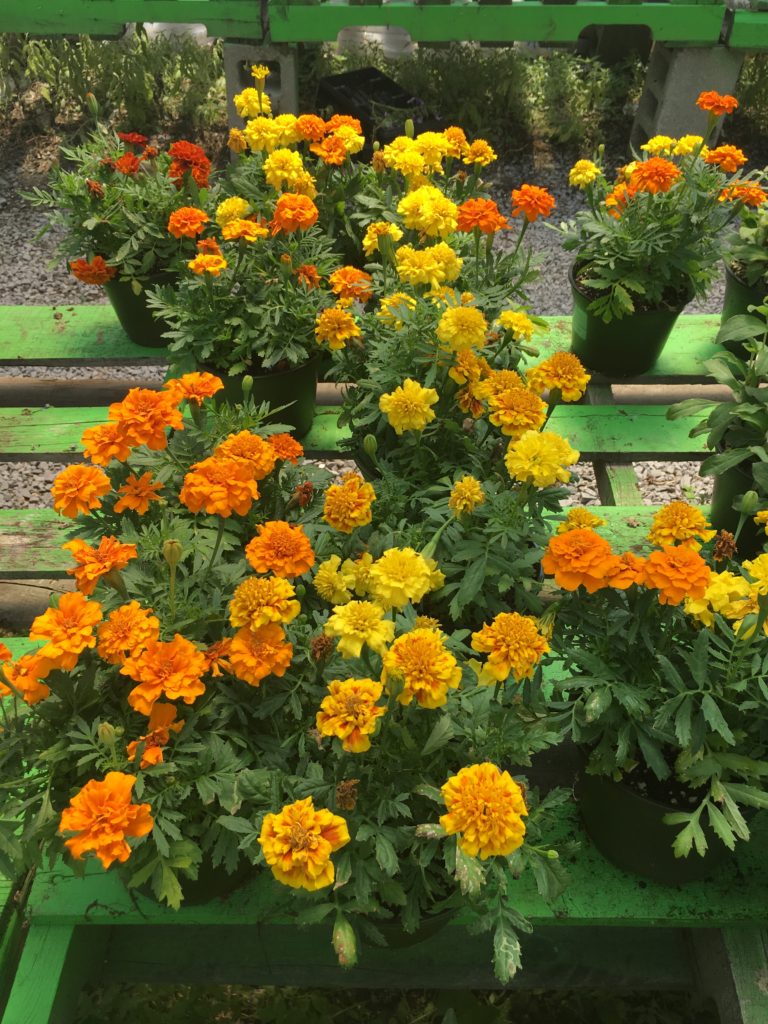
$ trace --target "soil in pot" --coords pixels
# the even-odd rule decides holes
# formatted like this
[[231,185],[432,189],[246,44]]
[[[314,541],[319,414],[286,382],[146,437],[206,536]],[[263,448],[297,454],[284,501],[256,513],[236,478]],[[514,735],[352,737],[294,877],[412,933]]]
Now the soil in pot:
[[[251,396],[256,403],[268,402],[272,408],[287,406],[270,418],[274,422],[284,423],[293,428],[297,439],[308,433],[314,420],[318,368],[320,357],[318,356],[302,365],[267,374],[253,370],[249,374],[253,379]],[[211,365],[202,368],[221,377],[225,388],[214,397],[235,404],[243,401],[242,382],[247,373],[233,374]]]
[[646,310],[639,305],[634,314],[608,323],[593,315],[587,308],[599,293],[582,287],[578,281],[578,272],[571,268],[569,276],[574,301],[571,350],[588,369],[616,378],[632,377],[645,372],[653,366],[659,357],[680,314],[691,297],[690,291],[672,294],[663,308]]
[[[749,286],[739,273],[739,264],[731,265],[725,264],[725,288],[721,324],[725,324],[732,316],[749,314],[749,305],[760,305],[768,292],[768,284],[762,281],[755,285]],[[724,342],[724,347],[742,359],[746,358],[748,354],[744,348],[744,343],[739,341]]]
[[175,275],[162,274],[149,278],[142,283],[142,289],[138,295],[134,292],[132,282],[115,279],[106,283],[104,289],[121,325],[131,341],[140,346],[151,348],[161,348],[167,346],[169,340],[161,336],[170,328],[164,319],[155,317],[147,305],[146,298],[147,289],[163,284],[172,284],[176,279]]
[[[715,477],[711,507],[710,520],[712,527],[717,530],[726,530],[735,534],[741,515],[733,507],[733,502],[737,497],[754,488],[750,461],[723,471]],[[754,557],[762,551],[767,538],[763,528],[755,524],[751,516],[746,519],[737,542],[737,555],[740,560]]]

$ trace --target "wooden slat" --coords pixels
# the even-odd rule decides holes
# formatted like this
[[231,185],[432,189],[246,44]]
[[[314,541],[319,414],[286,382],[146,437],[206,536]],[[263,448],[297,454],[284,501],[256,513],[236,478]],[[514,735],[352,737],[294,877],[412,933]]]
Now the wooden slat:
[[0,407],[42,406],[69,407],[108,405],[122,400],[129,389],[135,387],[159,391],[163,386],[152,379],[121,381],[108,378],[97,378],[69,380],[22,377],[0,375]]

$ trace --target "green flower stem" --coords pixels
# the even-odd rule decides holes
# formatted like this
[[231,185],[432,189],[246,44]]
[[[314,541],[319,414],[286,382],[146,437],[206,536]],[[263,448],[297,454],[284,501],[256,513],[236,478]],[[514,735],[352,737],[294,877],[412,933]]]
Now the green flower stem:
[[208,566],[209,571],[214,566],[220,547],[225,527],[225,522],[224,518],[220,516],[218,526],[217,536]]

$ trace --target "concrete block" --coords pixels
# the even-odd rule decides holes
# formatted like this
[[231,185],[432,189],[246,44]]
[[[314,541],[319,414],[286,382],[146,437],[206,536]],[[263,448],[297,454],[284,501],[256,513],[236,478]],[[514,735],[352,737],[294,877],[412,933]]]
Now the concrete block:
[[243,121],[238,115],[234,106],[233,95],[254,84],[250,69],[253,64],[264,64],[269,66],[271,74],[266,82],[265,89],[271,101],[273,114],[286,113],[298,114],[298,74],[296,50],[291,46],[285,46],[224,42],[223,51],[227,97],[228,121],[231,127],[243,128]]

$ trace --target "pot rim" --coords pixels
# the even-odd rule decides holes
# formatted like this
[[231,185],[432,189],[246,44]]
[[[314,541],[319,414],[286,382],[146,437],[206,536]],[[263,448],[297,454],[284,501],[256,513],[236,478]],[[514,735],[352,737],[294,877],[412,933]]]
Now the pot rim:
[[[730,260],[724,257],[723,262],[725,270],[725,274],[730,277],[743,288],[749,290],[761,290],[761,286],[759,282],[751,285],[742,278],[736,273]],[[764,278],[764,284],[762,287],[763,292],[768,294],[768,274]]]
[[582,777],[589,775],[592,780],[597,779],[621,788],[630,797],[664,811],[666,813],[675,813],[681,810],[680,806],[666,803],[649,796],[645,796],[627,784],[624,780],[624,776],[618,781],[605,774],[592,773],[588,773],[585,766],[581,773]]
[[[636,311],[618,319],[625,319],[630,316],[635,317],[650,316],[659,314],[680,315],[684,309],[692,300],[694,296],[694,290],[689,280],[689,286],[688,297],[681,305],[674,307],[666,306],[656,307],[652,309]],[[572,290],[589,302],[589,297],[580,287],[575,274],[578,265],[578,261],[574,260],[570,266],[568,275]]]
[[229,368],[220,368],[210,363],[200,364],[201,367],[215,374],[238,377],[248,375],[252,376],[255,379],[272,379],[287,376],[298,372],[318,363],[321,360],[322,352],[313,356],[305,362],[282,371],[262,373],[256,373],[246,370],[241,373],[231,375]]

